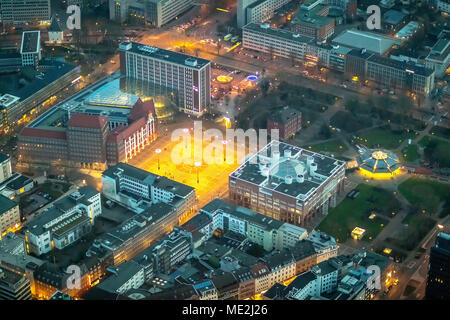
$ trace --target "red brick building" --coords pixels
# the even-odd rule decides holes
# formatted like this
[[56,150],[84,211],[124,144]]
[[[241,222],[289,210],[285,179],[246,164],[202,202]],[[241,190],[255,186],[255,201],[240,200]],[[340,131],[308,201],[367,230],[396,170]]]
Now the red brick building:
[[120,162],[126,162],[142,150],[145,146],[156,138],[156,115],[153,100],[143,101],[139,99],[133,107],[128,116],[128,125],[119,125],[111,130],[109,124],[108,116],[79,113],[73,113],[70,117],[66,116],[65,120],[50,114],[47,118],[58,119],[52,122],[60,122],[56,127],[47,126],[25,127],[18,136],[19,157],[21,161],[60,164],[93,168],[105,169],[107,165],[114,165]]
[[288,139],[294,136],[302,127],[301,120],[302,122],[302,116],[301,112],[286,106],[281,109],[270,116],[267,121],[267,129],[269,133],[273,129],[279,129],[279,139]]

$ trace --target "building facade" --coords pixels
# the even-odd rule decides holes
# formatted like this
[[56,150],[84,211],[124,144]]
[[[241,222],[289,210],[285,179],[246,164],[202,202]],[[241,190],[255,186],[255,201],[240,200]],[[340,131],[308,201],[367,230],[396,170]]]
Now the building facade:
[[[200,210],[200,214],[204,213],[210,216],[212,227],[208,229],[213,231],[219,229],[226,231],[231,231],[244,236],[250,241],[263,247],[266,251],[279,250],[286,248],[292,247],[299,241],[307,237],[307,232],[305,229],[286,223],[281,222],[243,207],[237,206],[219,199],[215,199],[209,203]],[[212,232],[208,237],[209,239],[212,235]]]
[[103,172],[102,177],[102,190],[105,197],[122,205],[137,213],[145,212],[152,204],[156,204],[161,202],[169,205],[175,207],[178,214],[178,218],[182,220],[193,213],[193,209],[195,205],[195,192],[194,188],[175,181],[124,163],[119,163]]
[[435,244],[430,251],[430,257],[425,298],[431,300],[448,300],[450,293],[450,235],[441,232],[437,235]]
[[11,160],[9,156],[3,153],[0,153],[0,183],[1,183],[10,178],[12,175]]
[[43,20],[50,20],[51,14],[51,5],[50,0],[1,0],[0,2],[1,20],[5,23],[19,25],[27,23],[31,23],[36,24]]
[[31,300],[31,295],[30,282],[24,275],[18,274],[8,270],[0,269],[0,300]]
[[21,220],[19,206],[17,203],[2,195],[0,195],[0,238],[10,229],[14,229],[16,225],[20,224]]
[[79,189],[75,192],[55,202],[53,206],[49,208],[29,223],[26,228],[25,238],[27,253],[31,252],[37,255],[45,254],[56,248],[61,250],[80,239],[83,236],[91,231],[95,219],[102,211],[100,193],[93,188],[85,186]]
[[73,166],[90,167],[104,170],[107,164],[114,165],[122,161],[127,162],[146,147],[150,143],[156,139],[156,117],[153,100],[143,101],[139,99],[132,108],[128,116],[124,116],[123,122],[117,123],[112,115],[105,116],[89,113],[92,109],[74,111],[61,121],[61,125],[65,121],[65,126],[51,127],[39,124],[47,118],[51,118],[52,110],[30,125],[24,128],[19,135],[18,149],[21,159],[31,162],[38,162],[62,164]]
[[178,96],[179,110],[186,113],[201,116],[206,110],[210,103],[211,97],[211,65],[210,61],[176,52],[148,46],[132,42],[120,43],[120,61],[122,74],[135,79],[142,80],[170,89],[168,94]]
[[272,141],[233,172],[229,177],[229,195],[231,200],[238,205],[244,206],[277,220],[297,225],[304,225],[316,214],[327,214],[328,208],[336,206],[336,194],[342,190],[345,173],[345,162],[277,141]]
[[267,130],[270,132],[275,129],[279,130],[279,137],[282,139],[288,139],[294,137],[297,132],[301,130],[302,126],[302,113],[299,111],[286,106],[274,113],[269,116],[267,120]]
[[158,28],[168,23],[192,7],[195,3],[191,0],[147,0],[143,1],[135,0],[109,0],[109,5],[110,19],[122,23],[130,20],[158,27]]

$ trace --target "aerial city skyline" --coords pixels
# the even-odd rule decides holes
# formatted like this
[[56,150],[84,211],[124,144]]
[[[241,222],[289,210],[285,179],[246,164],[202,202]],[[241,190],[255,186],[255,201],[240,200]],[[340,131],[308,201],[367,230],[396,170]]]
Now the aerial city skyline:
[[[263,299],[260,312],[274,314],[272,300],[304,301],[375,300],[450,300],[450,36],[448,0],[204,0],[197,2],[190,0],[0,0],[0,300],[175,300],[240,301],[245,304]],[[184,303],[182,315],[208,314],[217,317],[224,310],[200,309]]]

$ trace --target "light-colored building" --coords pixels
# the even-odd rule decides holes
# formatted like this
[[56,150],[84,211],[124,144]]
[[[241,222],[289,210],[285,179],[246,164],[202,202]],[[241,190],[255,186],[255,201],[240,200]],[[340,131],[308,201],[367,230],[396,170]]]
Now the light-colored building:
[[303,36],[293,32],[286,30],[271,28],[269,24],[262,24],[262,25],[251,23],[243,27],[243,42],[242,44],[244,48],[291,59],[303,61],[305,59],[308,43],[313,42],[313,38],[311,37]]
[[441,11],[445,13],[450,14],[450,2],[447,0],[437,0],[436,2],[436,6],[437,10]]
[[373,55],[367,59],[367,67],[366,78],[375,82],[385,85],[389,88],[394,87],[409,90],[413,92],[427,96],[431,94],[435,86],[435,71],[431,69],[412,63],[408,63],[391,59],[377,55]]
[[49,252],[55,248],[62,249],[78,240],[90,231],[96,217],[102,213],[101,200],[100,192],[90,187],[85,186],[81,188],[69,195],[55,202],[53,206],[49,208],[31,221],[26,227],[25,242],[26,240],[27,251],[39,255]]
[[0,241],[0,252],[8,254],[16,255],[18,256],[22,254],[25,254],[25,245],[24,238],[21,237],[12,232],[8,232]]
[[211,61],[187,55],[181,53],[153,47],[133,42],[126,42],[119,45],[120,53],[120,68],[122,74],[132,78],[152,83],[166,89],[168,95],[177,96],[179,111],[197,116],[201,116],[209,105],[211,100]]
[[121,264],[115,267],[110,267],[106,270],[113,274],[108,277],[97,285],[99,288],[111,293],[116,293],[121,294],[131,289],[137,289],[144,284],[144,268],[134,261],[129,261]]
[[0,21],[5,22],[3,23],[19,25],[28,23],[37,24],[41,21],[49,20],[51,16],[51,4],[50,0],[0,0]]
[[336,242],[334,238],[322,232],[315,230],[313,230],[309,235],[307,239],[312,242],[314,248],[317,254],[317,263],[321,263],[321,262],[337,256],[339,247]]
[[382,55],[387,54],[392,48],[400,45],[404,41],[400,39],[391,38],[380,33],[371,32],[367,31],[362,31],[354,29],[350,29],[344,31],[334,38],[332,41],[333,44],[358,49],[365,49],[370,52],[375,53]]
[[445,76],[447,68],[450,66],[450,39],[444,37],[439,39],[432,48],[429,54],[425,59],[425,67],[435,70],[435,76],[439,78]]
[[[266,21],[270,19],[274,16],[275,11],[292,1],[290,0],[257,0],[246,6],[243,10],[245,10],[245,23],[240,26],[238,22],[238,27],[241,27],[246,24],[251,23],[261,23]],[[238,15],[240,15],[239,11],[241,8],[238,4]]]
[[52,18],[52,21],[48,31],[49,42],[55,44],[60,44],[62,43],[64,39],[64,35],[63,31],[60,26],[59,22],[54,18]]
[[193,6],[194,2],[191,0],[109,0],[110,19],[122,23],[126,22],[128,19],[158,27],[161,27],[182,14]]
[[40,31],[23,31],[21,46],[20,53],[22,57],[22,66],[37,66],[41,58],[40,34]]
[[19,206],[17,203],[2,195],[0,195],[0,238],[2,238],[9,229],[14,229],[18,225],[19,225],[21,221],[20,216]]
[[10,178],[12,175],[11,160],[9,156],[3,153],[0,153],[0,183],[1,183]]
[[137,213],[142,213],[153,204],[162,202],[170,205],[176,207],[180,218],[185,214],[191,214],[195,203],[195,192],[194,188],[159,175],[132,166],[124,163],[120,163],[103,172],[102,177],[103,195],[107,198],[124,206]]
[[263,247],[266,251],[279,250],[286,248],[292,247],[299,241],[306,238],[308,234],[306,230],[300,227],[288,223],[284,223],[253,211],[246,208],[237,206],[219,199],[215,199],[206,205],[201,209],[200,214],[205,213],[211,217],[211,222],[213,226],[209,230],[221,229],[225,231],[231,231],[243,235],[250,241]]

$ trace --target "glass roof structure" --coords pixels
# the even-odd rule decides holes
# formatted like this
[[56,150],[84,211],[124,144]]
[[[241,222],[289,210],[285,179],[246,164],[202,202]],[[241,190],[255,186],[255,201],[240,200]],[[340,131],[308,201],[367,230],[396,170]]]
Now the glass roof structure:
[[368,150],[358,158],[358,164],[360,168],[370,172],[374,174],[379,173],[392,173],[400,168],[399,158],[393,153],[389,151],[383,150]]
[[86,104],[97,105],[111,106],[115,106],[132,107],[136,103],[139,98],[138,96],[124,92],[120,90],[120,79],[116,79],[101,87],[90,95],[85,101]]

